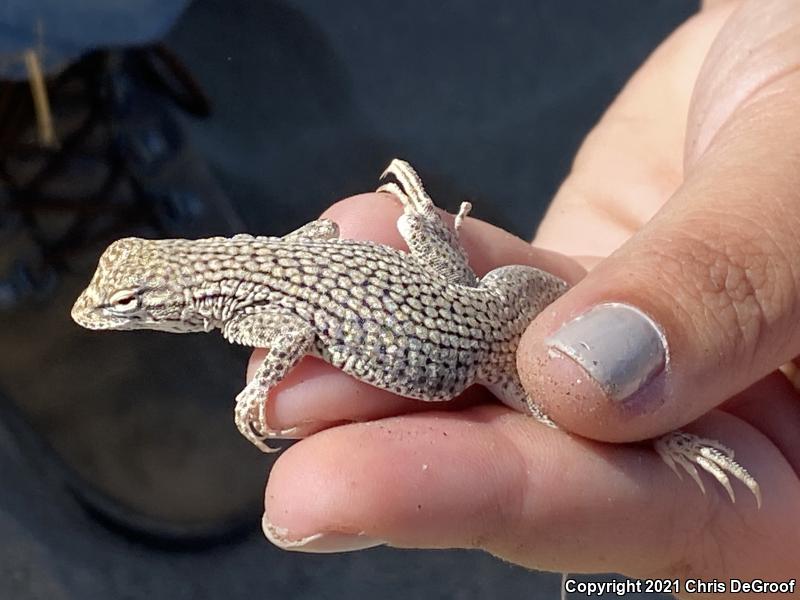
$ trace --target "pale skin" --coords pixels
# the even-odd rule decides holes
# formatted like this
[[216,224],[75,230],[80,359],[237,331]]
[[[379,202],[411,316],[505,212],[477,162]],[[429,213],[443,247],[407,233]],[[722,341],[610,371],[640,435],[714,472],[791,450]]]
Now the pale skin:
[[[298,428],[292,435],[305,438],[278,457],[266,490],[266,513],[272,540],[284,545],[323,533],[297,551],[351,550],[382,542],[394,547],[477,547],[527,567],[572,572],[614,571],[637,577],[787,580],[800,572],[800,396],[778,367],[800,355],[800,5],[794,0],[752,2],[714,2],[676,31],[643,65],[586,140],[533,243],[537,248],[477,219],[467,218],[460,233],[478,275],[504,264],[530,264],[552,271],[575,286],[533,322],[521,344],[517,363],[525,385],[557,423],[580,436],[546,428],[497,404],[479,388],[453,403],[432,405],[404,399],[355,381],[318,360],[307,358],[272,392],[266,411],[272,429]],[[610,299],[645,308],[667,332],[672,366],[659,410],[626,417],[585,376],[579,393],[565,394],[579,376],[573,363],[549,360],[543,340],[572,315]],[[605,442],[632,442],[680,428],[726,442],[759,481],[765,502],[759,511],[740,486],[736,505],[710,484],[704,496],[691,481],[680,482],[649,447]],[[388,194],[366,194],[338,202],[323,215],[339,223],[342,236],[404,247],[395,227],[401,205]],[[265,353],[257,349],[250,363],[251,374]]]

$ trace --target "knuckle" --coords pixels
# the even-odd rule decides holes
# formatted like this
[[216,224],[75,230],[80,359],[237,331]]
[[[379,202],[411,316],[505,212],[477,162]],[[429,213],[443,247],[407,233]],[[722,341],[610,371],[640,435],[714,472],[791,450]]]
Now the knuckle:
[[785,347],[793,335],[799,305],[798,286],[792,261],[766,228],[752,220],[727,216],[704,220],[703,226],[695,228],[669,243],[660,244],[666,276],[663,284],[677,287],[682,293],[675,295],[700,334],[709,326],[715,328],[714,339],[723,340],[723,351],[734,355],[751,354],[762,347],[762,339],[769,333],[769,347]]

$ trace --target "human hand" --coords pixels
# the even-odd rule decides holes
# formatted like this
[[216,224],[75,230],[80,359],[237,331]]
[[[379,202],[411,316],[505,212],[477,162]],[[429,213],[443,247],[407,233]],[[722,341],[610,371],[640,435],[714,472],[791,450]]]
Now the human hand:
[[[518,366],[528,388],[559,424],[592,439],[627,442],[654,436],[696,420],[688,429],[738,449],[738,458],[761,483],[765,504],[759,512],[741,487],[735,506],[712,484],[706,497],[689,481],[679,482],[649,447],[594,442],[535,425],[529,418],[496,405],[479,389],[451,405],[423,405],[358,383],[316,360],[306,360],[270,394],[269,421],[274,428],[298,426],[302,435],[325,429],[293,446],[275,464],[267,489],[266,531],[276,544],[308,551],[356,549],[380,543],[408,547],[478,547],[526,566],[563,571],[618,571],[641,577],[789,579],[797,570],[800,447],[798,394],[774,368],[800,353],[798,269],[800,262],[797,141],[800,128],[796,99],[800,90],[800,12],[792,0],[748,3],[722,27],[733,8],[727,4],[696,16],[665,42],[635,77],[586,141],[535,242],[573,257],[592,272],[582,281],[583,271],[569,259],[537,250],[489,225],[469,218],[461,233],[478,275],[502,264],[535,264],[579,284],[539,317],[523,339]],[[612,400],[571,361],[552,358],[545,341],[566,321],[609,299],[631,304],[650,314],[665,332],[669,347],[668,368],[654,367],[635,407]],[[386,195],[366,195],[338,203],[325,215],[341,224],[343,235],[402,246],[393,226],[400,208]],[[264,355],[256,351],[251,366]]]

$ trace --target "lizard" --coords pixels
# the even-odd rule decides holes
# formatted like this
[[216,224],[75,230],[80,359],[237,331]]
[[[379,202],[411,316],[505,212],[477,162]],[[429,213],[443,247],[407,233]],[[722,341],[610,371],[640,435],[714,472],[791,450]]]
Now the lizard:
[[[400,201],[403,211],[396,225],[408,248],[408,253],[382,244],[340,238],[337,224],[327,219],[315,220],[280,238],[247,234],[191,240],[126,238],[115,241],[103,253],[93,277],[72,308],[71,316],[80,326],[97,330],[147,329],[181,333],[219,330],[230,343],[269,349],[253,377],[235,399],[234,422],[243,436],[264,452],[275,451],[266,442],[282,433],[270,429],[265,413],[269,392],[305,354],[319,357],[357,379],[396,394],[424,401],[448,401],[475,383],[484,386],[510,408],[527,414],[548,427],[558,427],[522,387],[516,368],[516,351],[521,335],[536,315],[568,289],[566,282],[544,270],[522,265],[500,266],[478,279],[459,240],[459,232],[472,204],[463,202],[452,227],[445,223],[414,169],[406,162],[395,158],[383,173],[377,191],[390,193]],[[697,467],[715,478],[735,503],[730,476],[745,484],[761,506],[760,484],[735,460],[733,451],[720,443],[678,429],[651,441],[661,458],[680,477],[682,468],[706,493]]]

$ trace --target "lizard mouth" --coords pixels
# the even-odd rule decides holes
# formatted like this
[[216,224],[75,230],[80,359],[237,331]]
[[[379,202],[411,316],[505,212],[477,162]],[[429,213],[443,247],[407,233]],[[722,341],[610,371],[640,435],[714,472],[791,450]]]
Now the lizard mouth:
[[76,302],[71,311],[71,316],[74,322],[84,328],[91,330],[117,330],[134,329],[127,320],[112,316],[93,306],[86,304],[80,305]]

